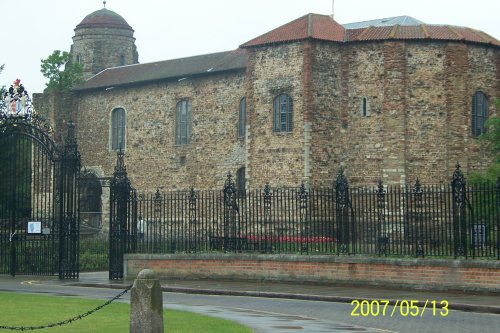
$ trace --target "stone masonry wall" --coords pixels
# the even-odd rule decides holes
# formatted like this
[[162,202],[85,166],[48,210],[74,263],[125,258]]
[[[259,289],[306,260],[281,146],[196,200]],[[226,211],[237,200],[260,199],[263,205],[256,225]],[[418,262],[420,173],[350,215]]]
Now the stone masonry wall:
[[[384,129],[384,115],[382,111],[384,70],[382,49],[376,44],[362,44],[351,47],[333,44],[317,44],[314,55],[313,82],[315,89],[314,113],[312,134],[313,138],[313,184],[324,186],[331,186],[336,177],[341,165],[345,167],[348,178],[352,182],[365,182],[370,183],[382,177],[382,159],[386,149],[382,136]],[[362,117],[360,107],[363,96],[368,100],[368,116]]]
[[[139,189],[153,191],[158,187],[167,189],[212,188],[222,188],[226,176],[229,170],[234,176],[237,169],[245,165],[245,148],[237,133],[239,100],[244,96],[244,74],[217,75],[205,78],[188,79],[180,81],[152,84],[130,88],[119,88],[87,94],[81,98],[78,113],[77,139],[82,152],[82,164],[90,169],[102,169],[107,176],[112,176],[116,159],[116,152],[110,150],[110,118],[112,110],[119,107],[124,108],[126,113],[126,136],[125,159],[127,170],[133,186]],[[182,99],[189,99],[192,104],[192,135],[189,145],[175,145],[175,122],[176,104]]]
[[[253,50],[247,71],[248,75],[247,96],[249,100],[247,118],[249,126],[247,143],[248,147],[248,162],[249,188],[262,188],[267,181],[272,186],[299,186],[304,177],[304,123],[302,111],[303,107],[303,82],[302,73],[304,64],[302,43],[292,43],[276,47],[270,46]],[[273,131],[273,106],[274,98],[281,93],[289,94],[293,100],[293,131],[286,133],[277,133]]]
[[123,56],[124,64],[127,65],[138,63],[138,54],[133,35],[133,31],[126,29],[98,28],[77,28],[71,48],[72,60],[77,62],[77,56],[81,57],[79,62],[83,65],[84,79],[88,79],[94,75],[107,68],[120,66],[120,57]]

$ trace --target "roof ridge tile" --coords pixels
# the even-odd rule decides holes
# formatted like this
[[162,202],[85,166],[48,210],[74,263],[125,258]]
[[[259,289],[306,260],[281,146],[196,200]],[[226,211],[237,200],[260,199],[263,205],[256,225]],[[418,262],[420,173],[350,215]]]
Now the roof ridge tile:
[[448,26],[450,25],[446,26],[449,30],[453,32],[460,40],[465,40],[465,37],[460,33],[452,26]]
[[366,28],[363,28],[363,30],[356,38],[356,40],[362,40],[362,38],[375,28],[374,26],[370,26]]
[[401,25],[397,24],[393,26],[389,34],[389,38],[392,38],[393,39],[398,37],[398,32],[400,32],[400,26]]
[[421,23],[420,28],[424,36],[425,39],[430,38],[430,34],[429,33],[426,25]]
[[309,12],[308,17],[307,35],[310,39],[310,37],[313,37],[313,14]]

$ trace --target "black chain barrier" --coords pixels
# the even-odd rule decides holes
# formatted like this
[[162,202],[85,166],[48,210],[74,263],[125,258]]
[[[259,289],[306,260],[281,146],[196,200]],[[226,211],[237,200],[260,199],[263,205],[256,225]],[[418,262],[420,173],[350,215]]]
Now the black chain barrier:
[[60,322],[50,324],[41,326],[29,326],[25,327],[21,326],[4,326],[0,325],[0,330],[24,331],[29,331],[36,330],[61,326],[72,323],[76,321],[84,318],[96,312],[101,309],[110,304],[114,301],[118,299],[126,293],[131,289],[133,285],[130,285],[123,291],[111,299],[99,306],[85,313]]

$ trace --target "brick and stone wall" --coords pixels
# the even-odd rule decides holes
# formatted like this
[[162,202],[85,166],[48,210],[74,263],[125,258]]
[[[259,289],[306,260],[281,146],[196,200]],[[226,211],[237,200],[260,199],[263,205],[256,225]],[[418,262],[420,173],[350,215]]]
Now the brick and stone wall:
[[[373,185],[380,179],[387,184],[414,184],[417,178],[424,183],[448,182],[456,163],[460,162],[466,174],[473,170],[483,169],[491,160],[479,141],[471,136],[470,125],[473,93],[481,89],[490,99],[490,116],[498,112],[492,102],[500,93],[496,77],[498,52],[488,47],[458,43],[391,42],[387,41],[342,45],[317,43],[313,55],[313,91],[314,101],[312,123],[312,183],[329,187],[334,180],[340,166],[344,164],[350,183]],[[366,116],[362,112],[363,97],[367,103]]]
[[416,289],[482,291],[500,292],[500,261],[476,261],[429,259],[398,259],[357,257],[319,256],[230,254],[215,254],[127,254],[124,260],[125,278],[132,279],[143,269],[148,268],[154,270],[160,279],[207,279],[262,280],[325,283],[344,283],[374,286],[399,287]]
[[[267,181],[272,186],[299,186],[302,180],[313,186],[331,186],[342,164],[351,185],[375,185],[380,178],[386,184],[414,184],[418,177],[422,183],[448,183],[458,161],[467,177],[471,171],[484,169],[492,159],[477,139],[472,137],[470,127],[473,94],[480,89],[490,98],[489,115],[499,114],[492,100],[500,94],[500,56],[497,48],[458,42],[418,41],[375,41],[344,44],[319,41],[304,41],[250,48],[246,70],[193,76],[180,80],[166,80],[147,84],[113,87],[109,89],[81,91],[71,102],[56,103],[51,96],[40,97],[36,106],[60,124],[73,117],[77,125],[77,138],[84,166],[106,176],[112,175],[117,153],[110,150],[110,116],[113,108],[122,107],[126,112],[126,166],[134,188],[151,191],[158,187],[166,189],[220,189],[229,170],[234,176],[239,168],[246,167],[247,188],[262,188]],[[276,134],[273,129],[273,98],[282,93],[288,93],[293,99],[293,132]],[[175,104],[182,99],[190,99],[193,112],[191,143],[181,146],[175,146]],[[247,101],[246,138],[239,138],[237,134],[239,102],[244,96]],[[363,113],[363,98],[367,108]]]

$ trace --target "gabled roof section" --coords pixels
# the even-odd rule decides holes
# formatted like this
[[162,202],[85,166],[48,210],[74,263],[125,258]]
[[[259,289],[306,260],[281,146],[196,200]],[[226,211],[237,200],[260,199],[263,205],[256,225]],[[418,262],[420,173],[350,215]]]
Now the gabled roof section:
[[288,42],[310,39],[324,40],[338,42],[344,42],[345,28],[327,15],[313,14],[308,14],[251,40],[241,45],[242,48]]
[[348,30],[354,29],[358,29],[367,28],[371,26],[377,27],[398,25],[403,26],[412,26],[424,24],[425,23],[421,21],[409,16],[396,16],[398,17],[393,17],[371,20],[346,24],[343,24],[343,27]]
[[104,70],[74,89],[76,91],[106,88],[163,80],[182,79],[192,76],[204,75],[242,69],[246,69],[247,53],[245,49],[238,49],[237,50],[169,60],[151,63],[139,64],[110,68]]

